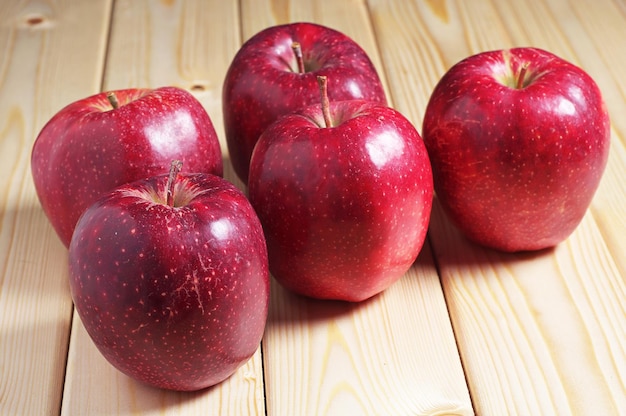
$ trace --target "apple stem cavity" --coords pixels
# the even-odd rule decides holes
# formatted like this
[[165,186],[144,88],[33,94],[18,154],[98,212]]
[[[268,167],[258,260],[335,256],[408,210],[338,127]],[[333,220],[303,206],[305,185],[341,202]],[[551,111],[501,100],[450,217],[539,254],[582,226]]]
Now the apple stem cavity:
[[332,127],[332,121],[330,113],[330,105],[328,97],[327,84],[327,76],[317,76],[317,79],[319,87],[321,99],[321,105],[325,126],[326,128]]
[[107,98],[113,109],[117,109],[119,106],[119,102],[115,93],[113,92],[108,92],[106,95]]
[[182,161],[178,160],[175,160],[171,162],[169,174],[166,187],[166,204],[171,207],[175,206],[174,205],[174,187],[176,178],[178,174],[182,168]]
[[516,89],[522,89],[526,86],[525,82],[529,64],[527,61],[526,63],[524,63],[520,69],[519,75],[518,76],[516,85]]
[[293,51],[296,58],[298,73],[306,73],[305,68],[302,51],[301,46],[299,42],[293,42],[291,46]]

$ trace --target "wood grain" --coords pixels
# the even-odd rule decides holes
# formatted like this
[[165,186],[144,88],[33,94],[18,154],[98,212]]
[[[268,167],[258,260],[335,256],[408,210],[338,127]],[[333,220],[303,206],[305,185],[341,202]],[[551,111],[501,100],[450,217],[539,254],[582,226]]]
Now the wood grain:
[[[626,80],[623,69],[626,65],[626,3],[622,0],[465,1],[461,0],[237,0],[94,0],[6,0],[0,5],[0,286],[0,415],[153,415],[332,415],[337,414],[416,415],[609,415],[626,414],[626,184]],[[312,21],[338,29],[356,40],[369,54],[383,80],[391,104],[419,128],[430,93],[447,68],[468,55],[485,50],[530,45],[547,49],[581,66],[599,83],[612,119],[612,143],[607,170],[589,211],[574,234],[556,248],[533,253],[503,254],[468,243],[450,223],[436,201],[426,246],[409,273],[385,292],[361,304],[316,301],[295,296],[273,282],[269,320],[261,347],[249,362],[222,384],[196,393],[178,393],[154,389],[131,380],[108,364],[93,345],[72,307],[67,284],[67,251],[48,223],[38,203],[30,174],[30,148],[42,125],[65,104],[103,90],[174,85],[190,90],[207,109],[219,134],[225,160],[225,177],[245,190],[230,167],[223,130],[220,90],[228,65],[242,42],[267,26],[298,21]]]
[[[623,173],[625,169],[622,134],[614,129],[613,146],[608,168],[592,209],[573,236],[554,250],[531,254],[505,255],[480,248],[468,243],[450,224],[438,206],[434,209],[430,235],[476,412],[482,415],[518,414],[621,414],[625,412],[625,348],[626,320],[623,257],[625,238]],[[603,59],[598,59],[598,48],[590,36],[602,37],[610,44],[617,28],[616,20],[625,18],[607,3],[607,8],[580,1],[572,9],[569,2],[445,2],[405,3],[371,0],[370,5],[379,46],[386,54],[384,63],[387,73],[403,74],[410,67],[416,75],[392,77],[391,93],[399,109],[421,121],[427,96],[410,94],[417,89],[406,82],[434,86],[440,75],[432,68],[447,68],[466,56],[485,50],[527,45],[542,47],[582,66],[609,92],[605,97],[610,108],[623,108],[623,96],[615,97],[615,91],[625,90],[613,82],[620,79],[607,71],[606,58],[620,63],[624,53],[607,53]],[[613,25],[606,25],[598,16],[610,11]]]
[[[340,415],[351,413],[379,415],[438,414],[468,415],[473,413],[440,285],[429,248],[423,252],[420,262],[395,285],[383,294],[361,305],[339,304],[313,301],[292,296],[276,284],[273,288],[268,325],[263,343],[263,352],[268,414],[278,415],[289,414]],[[384,79],[386,78],[367,7],[359,2],[318,1],[262,2],[249,0],[242,3],[242,38],[247,39],[267,26],[299,21],[314,21],[340,30],[358,42],[368,54]],[[285,392],[285,385],[293,387]]]
[[[221,130],[221,83],[229,61],[236,51],[235,42],[239,36],[235,34],[237,11],[230,2],[213,1],[159,2],[138,2],[129,0],[115,2],[112,29],[103,86],[104,90],[131,88],[135,86],[153,88],[166,85],[174,85],[188,90],[196,96],[209,112],[217,130]],[[259,349],[254,357],[225,382],[218,387],[199,393],[186,393],[168,392],[147,387],[123,375],[109,365],[96,349],[81,324],[79,317],[75,315],[68,361],[67,378],[63,401],[63,414],[123,414],[137,412],[149,414],[205,414],[238,415],[264,414],[262,362]],[[225,176],[230,180],[234,175],[227,171]],[[216,34],[225,34],[217,42]]]
[[[67,1],[56,3],[34,2],[6,2],[2,4],[0,36],[0,153],[2,160],[0,169],[0,414],[15,415],[55,414],[60,407],[72,307],[67,285],[66,251],[47,221],[39,205],[30,174],[30,150],[35,137],[45,122],[64,105],[77,98],[97,91],[100,81],[110,5],[110,1],[76,2]],[[82,41],[75,43],[74,36],[76,32],[84,33]]]
[[461,371],[439,280],[434,273],[430,250],[427,246],[411,270],[399,281],[380,295],[359,304],[311,300],[291,294],[276,284],[272,288],[272,306],[263,346],[268,414],[276,415],[289,414],[328,415],[332,414],[393,415],[468,415],[473,414],[465,384],[458,378]]
[[263,393],[263,377],[261,371],[260,354],[256,354],[231,377],[215,387],[197,392],[175,392],[154,388],[135,381],[115,369],[104,359],[90,339],[77,314],[74,315],[67,369],[67,375],[61,415],[123,415],[127,414],[160,415],[265,415],[265,407]]
[[534,253],[507,255],[483,249],[468,242],[447,221],[438,206],[431,221],[432,233],[439,236],[434,242],[450,312],[477,413],[488,414],[622,414],[626,408],[623,381],[626,374],[626,331],[625,284],[610,256],[606,255],[601,237],[590,215],[571,237],[555,249]]
[[[610,2],[599,9],[590,4],[572,2],[572,7],[565,16],[571,23],[563,28],[576,54],[576,62],[591,74],[598,84],[607,103],[613,129],[610,154],[607,169],[591,207],[596,222],[619,269],[622,276],[626,276],[626,240],[624,232],[626,228],[626,182],[623,177],[626,170],[626,120],[623,116],[626,112],[626,80],[621,69],[626,65],[626,54],[619,45],[619,40],[626,36],[624,25],[626,18],[626,9],[623,3]],[[588,36],[580,36],[581,32]]]

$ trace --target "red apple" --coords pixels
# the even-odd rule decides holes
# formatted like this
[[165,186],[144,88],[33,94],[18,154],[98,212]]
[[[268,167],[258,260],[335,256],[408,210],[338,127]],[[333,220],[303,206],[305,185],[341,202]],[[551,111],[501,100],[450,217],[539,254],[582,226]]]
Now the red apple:
[[331,102],[325,111],[319,105],[310,106],[280,118],[261,135],[251,159],[249,182],[249,198],[263,225],[268,247],[270,271],[279,283],[294,292],[314,298],[359,301],[366,299],[386,289],[409,269],[421,250],[428,227],[433,194],[431,169],[425,147],[416,129],[403,115],[393,109],[370,101],[351,100]]
[[225,179],[209,174],[184,174],[175,175],[163,175],[122,185],[103,197],[87,209],[78,222],[69,248],[70,290],[78,313],[93,342],[112,365],[133,378],[157,387],[175,390],[198,390],[218,383],[227,378],[257,350],[264,330],[269,302],[269,282],[266,247],[261,225],[246,197]]
[[542,249],[556,245],[570,235],[582,219],[598,186],[607,162],[610,137],[609,117],[598,87],[591,77],[580,68],[548,52],[533,48],[514,49],[484,52],[467,58],[453,66],[438,83],[432,94],[425,113],[422,132],[432,163],[436,194],[449,217],[468,238],[485,246],[508,252]]
[[199,101],[186,91],[175,87],[164,87],[156,89],[130,89],[97,94],[72,103],[62,109],[43,127],[33,146],[31,165],[36,191],[44,211],[63,243],[68,247],[76,222],[83,211],[105,193],[122,184],[166,172],[172,159],[182,159],[186,171],[222,175],[222,158],[218,138],[209,116]]
[[256,34],[243,45],[234,58],[225,77],[222,102],[226,140],[229,153],[235,172],[244,183],[248,181],[249,163],[254,146],[262,132],[279,116],[320,101],[316,77],[323,74],[333,81],[330,100],[364,99],[386,104],[385,93],[375,68],[364,50],[349,37],[333,29],[316,24],[300,22],[270,27]]

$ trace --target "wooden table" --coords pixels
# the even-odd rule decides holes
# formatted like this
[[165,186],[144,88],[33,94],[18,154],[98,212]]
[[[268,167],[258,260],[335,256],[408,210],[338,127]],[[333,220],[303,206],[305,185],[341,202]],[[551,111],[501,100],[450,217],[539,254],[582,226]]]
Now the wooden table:
[[[0,414],[5,415],[124,415],[131,414],[204,415],[586,415],[626,415],[626,16],[625,0],[422,0],[303,0],[177,1],[99,0],[33,1],[3,0],[0,6]],[[275,284],[272,288],[270,314],[263,343],[253,358],[222,385],[192,394],[163,391],[140,385],[112,368],[93,346],[73,308],[67,284],[67,251],[49,225],[38,203],[30,172],[30,150],[37,133],[54,113],[68,103],[103,90],[174,85],[188,89],[205,105],[223,141],[221,86],[228,64],[243,41],[267,26],[306,19],[342,30],[365,48],[382,76],[392,104],[420,128],[429,93],[447,68],[468,55],[485,50],[530,45],[547,49],[583,67],[595,78],[603,92],[612,118],[612,144],[608,167],[588,213],[574,234],[552,251],[506,256],[466,242],[435,206],[427,244],[413,268],[385,293],[361,304],[311,301],[293,296]],[[240,186],[226,158],[226,178]]]

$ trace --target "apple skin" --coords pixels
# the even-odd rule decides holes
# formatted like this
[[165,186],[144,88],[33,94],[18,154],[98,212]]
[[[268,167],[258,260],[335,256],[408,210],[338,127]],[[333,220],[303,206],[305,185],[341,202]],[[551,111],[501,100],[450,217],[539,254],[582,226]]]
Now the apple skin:
[[77,311],[89,335],[102,354],[111,364],[130,377],[160,388],[184,391],[198,390],[222,382],[251,357],[258,348],[265,326],[269,300],[269,280],[266,245],[259,220],[245,196],[225,179],[209,174],[181,174],[175,180],[174,206],[168,206],[159,196],[165,192],[167,176],[159,176],[122,185],[104,196],[86,210],[78,222],[69,248],[70,290]]
[[[591,77],[580,68],[546,51],[534,48],[517,48],[479,53],[457,63],[443,76],[432,93],[424,117],[422,134],[431,159],[436,194],[449,218],[471,240],[485,246],[507,252],[538,250],[554,246],[568,237],[581,221],[598,187],[607,162],[610,142],[610,126],[609,117],[599,89]],[[522,88],[517,87],[518,75],[523,65],[527,65]]]
[[83,211],[105,193],[122,184],[167,172],[171,161],[175,159],[182,160],[185,171],[223,175],[223,162],[218,138],[209,116],[199,101],[187,91],[174,87],[163,87],[155,89],[130,89],[114,91],[120,106],[114,110],[104,92],[71,103],[55,114],[41,130],[33,146],[31,158],[32,174],[37,194],[44,211],[63,243],[68,247],[76,222]]
[[293,292],[310,297],[358,302],[367,299],[384,290],[401,277],[412,265],[422,248],[429,223],[433,194],[432,173],[427,153],[421,138],[412,124],[399,112],[376,103],[357,100],[330,102],[330,112],[334,127],[326,128],[320,106],[310,106],[280,118],[261,135],[251,159],[249,183],[249,198],[263,225],[268,248],[270,271],[279,283]]
[[[289,24],[273,26],[261,31],[247,41],[239,50],[230,65],[224,81],[222,102],[226,142],[234,171],[243,182],[247,184],[250,159],[254,146],[262,132],[280,116],[306,106],[319,102],[319,92],[316,77],[322,74],[333,82],[329,89],[329,100],[334,101],[356,99],[370,100],[386,105],[385,92],[376,70],[366,52],[351,38],[333,29],[313,23],[299,22]],[[299,72],[292,46],[293,42],[300,42],[305,68],[304,74]]]

